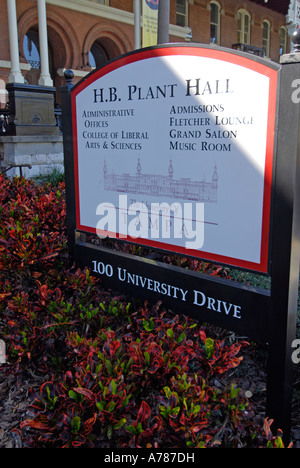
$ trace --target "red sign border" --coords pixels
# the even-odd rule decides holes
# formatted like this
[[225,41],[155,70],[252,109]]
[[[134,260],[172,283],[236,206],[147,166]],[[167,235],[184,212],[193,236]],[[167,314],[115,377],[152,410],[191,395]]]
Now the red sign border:
[[[192,250],[147,239],[140,238],[132,240],[129,236],[126,241],[152,248],[171,252],[177,254],[194,257],[198,259],[254,271],[260,273],[268,273],[269,265],[269,246],[273,164],[275,145],[278,75],[278,70],[258,60],[246,57],[244,54],[198,46],[171,45],[171,46],[154,47],[140,50],[122,57],[107,64],[91,73],[74,87],[71,94],[72,108],[73,141],[74,161],[76,217],[77,230],[93,234],[97,233],[95,228],[82,225],[80,221],[79,186],[78,160],[76,98],[81,92],[100,78],[115,70],[136,62],[156,57],[184,55],[211,58],[231,63],[251,70],[270,78],[266,150],[263,207],[261,250],[260,262],[256,263],[197,250]],[[119,239],[118,233],[110,233],[106,232],[102,233],[113,238]]]

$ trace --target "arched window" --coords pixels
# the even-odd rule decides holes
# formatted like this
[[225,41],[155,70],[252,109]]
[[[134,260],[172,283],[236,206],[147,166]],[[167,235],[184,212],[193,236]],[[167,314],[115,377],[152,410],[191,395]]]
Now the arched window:
[[251,20],[251,17],[249,13],[245,10],[239,10],[237,15],[238,21],[238,43],[242,43],[245,44],[250,45]]
[[286,27],[282,26],[280,29],[280,55],[286,54],[287,52],[287,39],[288,35]]
[[[31,69],[25,74],[25,78],[28,83],[31,84],[37,85],[40,75],[40,70],[41,66],[40,61],[39,42],[39,38],[38,27],[34,26],[29,29],[25,35],[23,41],[23,52],[27,61],[31,65]],[[48,50],[49,68],[51,77],[54,83],[56,76],[56,71],[54,68],[54,62],[52,50],[50,43],[48,43]]]
[[96,41],[92,46],[89,53],[89,65],[90,65],[92,69],[98,68],[104,65],[109,59],[108,53],[107,53],[105,49],[100,43]]
[[262,28],[263,26],[263,47],[265,55],[268,57],[270,56],[270,33],[271,27],[269,21],[265,20],[263,22]]
[[39,69],[40,67],[39,43],[39,38],[38,31],[37,31],[30,29],[24,37],[23,44],[23,48],[26,60],[31,66],[31,68],[35,69]]
[[219,46],[220,42],[220,16],[221,8],[218,2],[214,1],[213,0],[210,4],[211,13],[210,14],[210,43],[218,44]]

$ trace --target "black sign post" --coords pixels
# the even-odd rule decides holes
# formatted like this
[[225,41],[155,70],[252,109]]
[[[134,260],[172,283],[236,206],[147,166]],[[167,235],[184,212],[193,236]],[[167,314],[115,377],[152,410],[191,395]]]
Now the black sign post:
[[[72,124],[76,116],[72,107],[72,94],[76,88],[71,85],[72,74],[68,71],[65,75],[68,83],[61,88],[63,115],[64,145],[67,207],[67,223],[71,256],[79,267],[89,267],[94,275],[101,277],[104,286],[123,293],[155,301],[160,300],[176,312],[240,333],[268,345],[268,374],[266,417],[274,419],[274,426],[283,430],[285,442],[289,440],[290,433],[293,378],[292,343],[296,335],[296,323],[300,256],[300,195],[299,191],[300,159],[299,108],[300,96],[300,54],[298,48],[300,39],[298,31],[293,39],[296,45],[295,52],[284,57],[281,65],[272,65],[278,74],[278,83],[276,109],[276,124],[274,130],[274,147],[270,212],[268,271],[271,281],[271,291],[187,270],[146,258],[123,253],[85,242],[86,232],[78,228],[75,181],[79,174],[74,169],[75,150],[77,146]],[[216,48],[220,52],[252,60],[248,54]],[[116,97],[116,88],[110,87],[110,97]],[[253,62],[269,64],[262,59],[253,57]],[[96,89],[94,97],[103,96]],[[160,48],[168,49],[168,44]]]
[[293,378],[292,345],[296,332],[297,307],[299,280],[300,215],[300,125],[300,105],[299,83],[300,69],[300,28],[294,34],[295,52],[282,57],[281,82],[279,100],[279,116],[277,138],[277,155],[275,169],[273,230],[272,240],[271,269],[272,288],[271,293],[271,307],[269,331],[267,402],[267,415],[273,418],[277,427],[284,428],[286,435],[290,433]]

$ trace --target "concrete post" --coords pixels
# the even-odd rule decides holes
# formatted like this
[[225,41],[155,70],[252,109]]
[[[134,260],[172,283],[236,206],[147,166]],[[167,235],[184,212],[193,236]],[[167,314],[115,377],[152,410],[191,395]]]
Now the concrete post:
[[9,78],[9,83],[24,83],[24,78],[20,70],[18,40],[17,21],[16,4],[15,0],[7,0],[8,17],[9,37],[10,46],[11,66],[11,70]]
[[49,68],[48,45],[47,27],[46,10],[46,0],[38,0],[38,14],[39,36],[40,53],[41,69],[41,73],[38,84],[45,86],[53,86],[53,82],[50,76]]
[[158,19],[158,31],[157,44],[161,44],[170,42],[169,41],[169,33],[170,11],[170,0],[162,0],[159,2]]
[[135,49],[139,49],[141,46],[141,0],[134,0],[134,17],[135,37]]

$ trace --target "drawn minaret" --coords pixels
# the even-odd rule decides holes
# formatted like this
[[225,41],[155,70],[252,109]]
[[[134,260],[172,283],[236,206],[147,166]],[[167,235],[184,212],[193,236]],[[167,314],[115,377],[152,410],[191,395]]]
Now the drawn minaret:
[[104,178],[104,187],[106,191],[108,187],[108,174],[106,160],[104,160],[103,172]]
[[141,174],[141,167],[140,158],[138,158],[137,169],[137,176],[140,176]]
[[169,176],[172,180],[174,172],[172,161],[172,160],[171,158],[169,165],[168,174],[169,172]]
[[217,202],[217,197],[218,181],[219,177],[218,176],[217,167],[215,164],[214,169],[214,170],[212,178],[212,200],[213,202]]

